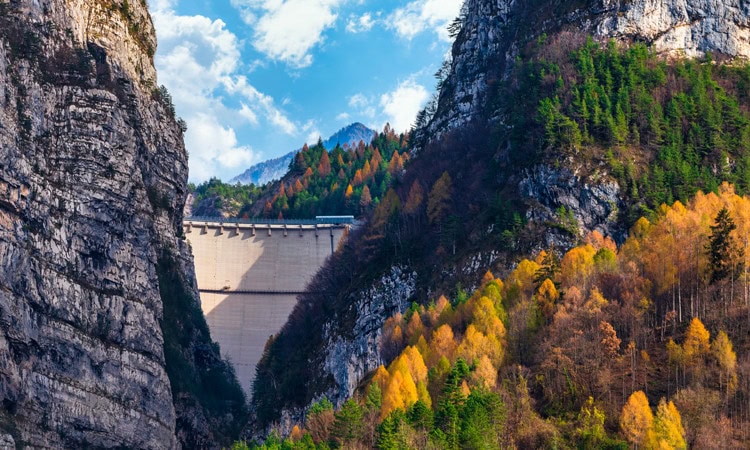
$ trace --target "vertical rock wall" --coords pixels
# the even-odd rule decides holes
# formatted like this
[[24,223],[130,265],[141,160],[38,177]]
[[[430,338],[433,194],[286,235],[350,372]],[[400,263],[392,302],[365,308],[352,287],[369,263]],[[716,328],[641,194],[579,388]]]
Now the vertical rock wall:
[[[197,304],[191,255],[181,236],[182,208],[186,197],[187,157],[170,102],[158,92],[152,58],[157,44],[144,0],[0,0],[0,435],[11,435],[17,445],[54,448],[111,447],[142,448],[174,448],[189,442],[203,447],[211,445],[211,434],[195,407],[174,409],[172,387],[165,362],[162,301],[157,268],[161,256],[177,263],[171,266],[189,301]],[[196,342],[194,331],[185,330],[188,347]],[[180,431],[180,422],[192,422],[194,430]]]

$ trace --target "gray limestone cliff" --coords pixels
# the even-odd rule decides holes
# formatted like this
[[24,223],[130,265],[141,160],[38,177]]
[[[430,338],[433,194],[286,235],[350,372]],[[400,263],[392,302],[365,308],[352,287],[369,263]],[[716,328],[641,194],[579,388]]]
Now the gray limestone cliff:
[[190,250],[180,237],[182,212],[186,196],[187,156],[168,96],[157,88],[152,58],[157,44],[145,0],[0,0],[0,433],[20,448],[147,448],[212,447],[220,437],[212,434],[233,420],[227,407],[226,417],[213,418],[192,384],[203,382],[201,374],[211,370],[218,379],[232,376],[211,344],[203,321],[181,315],[198,305]]
[[729,57],[750,58],[750,3],[743,0],[595,0],[573,1],[523,0],[467,0],[462,10],[461,27],[453,47],[450,66],[445,75],[435,113],[423,131],[433,138],[467,123],[479,115],[488,113],[485,106],[487,89],[495,81],[508,73],[520,48],[545,33],[557,32],[565,29],[582,31],[602,40],[614,39],[624,42],[645,42],[664,55],[695,57],[711,52]]

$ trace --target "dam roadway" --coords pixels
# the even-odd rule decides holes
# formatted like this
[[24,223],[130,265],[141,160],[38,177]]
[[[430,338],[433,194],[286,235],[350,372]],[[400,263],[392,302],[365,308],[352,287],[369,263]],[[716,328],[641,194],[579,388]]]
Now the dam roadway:
[[315,220],[295,221],[250,221],[214,218],[189,217],[183,221],[184,233],[192,248],[201,303],[213,340],[219,343],[222,355],[232,363],[240,383],[249,399],[256,367],[269,337],[281,329],[295,305],[299,294],[304,293],[308,283],[329,256],[333,253],[353,222],[353,217],[320,217]]

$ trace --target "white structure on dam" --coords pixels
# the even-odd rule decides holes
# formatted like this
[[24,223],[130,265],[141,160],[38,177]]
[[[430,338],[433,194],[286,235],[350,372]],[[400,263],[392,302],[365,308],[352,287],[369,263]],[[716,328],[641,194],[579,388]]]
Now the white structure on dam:
[[352,222],[352,217],[320,217],[313,221],[266,221],[262,223],[224,219],[186,218],[183,224],[185,234],[192,247],[202,307],[213,338],[221,347],[222,355],[232,362],[241,385],[249,398],[256,365],[262,355],[266,341],[283,326],[296,303],[297,296],[305,291],[308,283],[324,262],[335,250]]

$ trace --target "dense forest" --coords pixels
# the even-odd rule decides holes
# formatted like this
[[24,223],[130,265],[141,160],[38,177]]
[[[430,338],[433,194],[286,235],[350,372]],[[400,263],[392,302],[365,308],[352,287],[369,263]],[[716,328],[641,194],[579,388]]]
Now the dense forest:
[[[383,432],[403,441],[451,448],[476,426],[469,405],[497,403],[500,413],[491,420],[501,446],[595,448],[633,444],[655,448],[664,439],[665,415],[680,414],[684,431],[678,433],[688,445],[711,448],[748,444],[748,361],[716,353],[733,345],[742,357],[748,351],[748,296],[744,262],[748,205],[742,196],[750,187],[750,113],[750,65],[720,64],[712,59],[664,61],[640,43],[626,47],[599,44],[577,33],[562,33],[526,45],[506,80],[499,76],[485,117],[505,117],[504,123],[476,121],[433,141],[416,143],[406,170],[367,215],[367,225],[357,230],[310,286],[316,292],[304,295],[284,329],[268,343],[254,386],[253,403],[260,426],[276,423],[282,408],[303,408],[333,386],[319,375],[324,331],[314,325],[336,317],[333,332],[348,335],[356,286],[367,286],[387,268],[404,264],[418,274],[414,307],[387,323],[382,357],[387,363],[344,409],[335,410],[324,402],[315,407],[330,420],[329,434],[315,435],[308,422],[299,424],[294,445],[385,445]],[[519,194],[518,182],[524,171],[541,165],[569,169],[585,180],[615,179],[622,188],[624,207],[616,219],[631,237],[618,243],[596,234],[584,236],[572,210],[558,209],[556,220],[541,223],[526,220],[529,201]],[[478,285],[453,267],[466,267],[467,259],[482,252],[497,252],[493,270],[503,273],[503,280],[490,279],[469,296],[457,282]],[[639,442],[621,425],[624,406],[632,396],[642,413],[653,418]],[[353,436],[343,437],[333,425],[341,414],[362,414]],[[472,322],[480,306],[492,303],[500,328]],[[410,372],[411,384],[401,367],[415,361],[417,350],[428,373]],[[547,240],[565,245],[537,254],[550,230],[568,238]],[[389,384],[397,378],[404,387],[396,399]],[[443,353],[432,346],[441,341],[453,350]],[[701,336],[698,350],[691,348],[695,332]],[[708,440],[719,433],[735,441]]]
[[603,161],[633,202],[627,218],[630,224],[642,214],[650,214],[663,203],[671,203],[675,200],[687,201],[697,190],[716,191],[722,181],[731,181],[742,194],[750,189],[750,121],[747,101],[750,94],[750,65],[717,64],[709,53],[704,60],[681,59],[669,62],[655,55],[645,44],[639,43],[623,48],[613,41],[604,46],[580,34],[563,33],[552,38],[543,37],[528,47],[516,66],[514,82],[498,90],[498,100],[509,92],[525,92],[509,105],[512,124],[511,139],[516,150],[511,156],[516,164],[524,165],[540,159],[574,159],[578,165],[592,167],[592,162]]
[[390,365],[381,367],[364,382],[356,395],[336,410],[325,398],[314,405],[286,440],[274,435],[260,448],[524,448],[718,448],[740,448],[750,444],[750,300],[749,254],[745,251],[750,241],[750,198],[737,195],[732,186],[724,184],[716,195],[699,193],[686,205],[679,202],[658,208],[653,221],[639,218],[622,246],[594,231],[584,242],[558,258],[554,248],[522,261],[502,281],[488,272],[472,295],[460,290],[451,299],[442,296],[425,305],[414,304],[403,314],[392,316],[384,326],[381,352]]
[[407,150],[409,144],[408,135],[395,133],[389,124],[369,143],[361,142],[354,148],[337,145],[329,151],[320,140],[311,147],[305,144],[292,160],[287,174],[279,181],[261,187],[238,184],[232,185],[213,179],[192,188],[194,195],[195,215],[215,215],[221,212],[240,218],[289,219],[304,219],[313,218],[317,215],[350,215],[361,217],[378,205],[387,191],[403,171],[409,157]]

